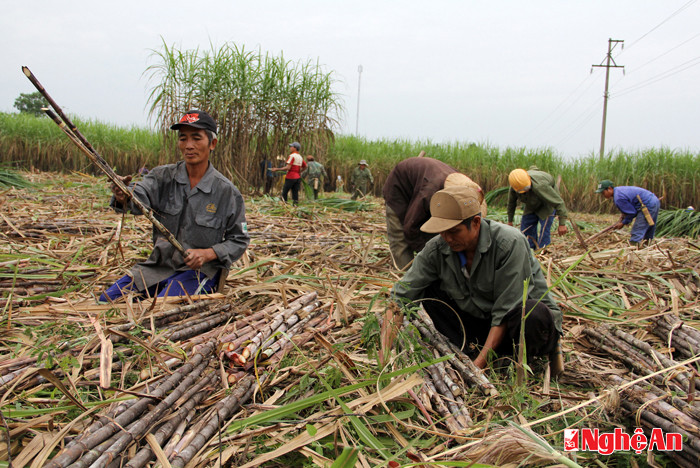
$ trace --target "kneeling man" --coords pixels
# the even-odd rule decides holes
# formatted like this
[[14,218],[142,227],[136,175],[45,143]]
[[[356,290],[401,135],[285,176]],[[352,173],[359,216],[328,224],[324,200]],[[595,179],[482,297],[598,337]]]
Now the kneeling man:
[[525,331],[526,349],[529,356],[550,355],[552,375],[557,376],[563,371],[559,342],[562,331],[562,313],[548,292],[547,284],[539,264],[533,255],[527,240],[518,229],[482,217],[480,213],[480,193],[472,188],[459,185],[437,191],[430,201],[431,218],[420,227],[423,232],[440,234],[427,243],[403,278],[393,289],[395,299],[405,303],[421,299],[422,304],[438,330],[459,347],[465,340],[480,349],[474,363],[480,368],[486,368],[488,353],[492,351],[501,356],[512,355],[519,339],[522,309],[523,287],[527,287]]

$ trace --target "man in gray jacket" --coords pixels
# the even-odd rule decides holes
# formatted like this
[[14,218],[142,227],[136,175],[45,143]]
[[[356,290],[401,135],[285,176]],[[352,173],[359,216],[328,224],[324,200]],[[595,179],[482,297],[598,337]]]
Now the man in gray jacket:
[[[187,255],[183,257],[155,227],[153,233],[154,248],[148,259],[134,266],[129,273],[115,283],[102,294],[100,301],[113,300],[132,292],[141,297],[170,296],[213,292],[216,288],[221,274],[243,255],[249,243],[243,198],[238,189],[211,165],[209,158],[217,143],[216,124],[212,117],[204,111],[191,110],[170,128],[178,131],[178,146],[184,161],[155,168],[133,187],[133,193],[143,204],[152,209],[154,214],[185,248]],[[111,206],[118,212],[130,211],[137,215],[141,213],[121,190],[114,185]]]
[[459,347],[468,342],[475,347],[475,365],[481,368],[487,367],[487,357],[491,351],[503,357],[513,353],[519,338],[523,308],[523,288],[527,287],[525,331],[526,349],[529,355],[550,355],[553,359],[552,374],[557,375],[563,371],[563,363],[560,359],[559,337],[562,331],[562,314],[549,293],[544,275],[525,238],[517,229],[482,217],[480,211],[480,195],[477,190],[464,186],[454,186],[436,192],[430,203],[431,218],[420,228],[424,232],[441,234],[427,243],[401,281],[394,286],[393,293],[396,300],[403,303],[417,301],[421,303],[439,331]]

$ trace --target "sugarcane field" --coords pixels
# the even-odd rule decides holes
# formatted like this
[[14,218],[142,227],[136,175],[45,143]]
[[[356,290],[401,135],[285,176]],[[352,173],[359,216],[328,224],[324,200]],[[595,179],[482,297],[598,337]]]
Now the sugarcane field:
[[[552,244],[535,254],[563,316],[564,373],[556,380],[551,378],[546,358],[512,360],[481,371],[463,351],[439,334],[420,307],[405,313],[391,306],[389,291],[402,275],[393,265],[386,236],[383,198],[370,195],[353,201],[347,193],[322,193],[318,201],[303,197],[298,206],[280,203],[279,194],[246,196],[246,213],[251,242],[244,255],[232,265],[222,289],[213,294],[97,303],[98,294],[150,252],[150,221],[110,210],[108,179],[83,173],[60,174],[37,172],[19,174],[27,186],[5,186],[0,193],[2,319],[1,360],[2,459],[17,466],[489,466],[697,466],[700,454],[700,407],[696,401],[700,253],[697,237],[657,237],[648,245],[631,247],[625,230],[613,232],[584,247],[573,234],[552,237]],[[575,215],[585,239],[616,219],[613,214]],[[590,431],[588,451],[565,451],[565,430]],[[613,451],[620,434],[629,434],[626,451]],[[400,329],[387,326],[388,314],[402,315]],[[681,443],[658,435],[680,434]],[[503,220],[502,210],[488,215]]]

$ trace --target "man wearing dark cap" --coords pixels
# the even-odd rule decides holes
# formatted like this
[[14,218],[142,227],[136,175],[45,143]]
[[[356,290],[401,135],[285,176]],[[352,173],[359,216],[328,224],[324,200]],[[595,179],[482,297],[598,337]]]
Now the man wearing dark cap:
[[289,147],[291,152],[286,161],[286,166],[279,168],[272,168],[272,172],[282,171],[286,171],[285,182],[282,191],[282,198],[286,203],[290,189],[292,193],[293,204],[297,206],[298,202],[299,191],[301,183],[301,172],[308,166],[299,152],[302,146],[297,142],[289,143]]
[[523,288],[527,286],[525,331],[526,349],[529,356],[550,355],[552,374],[558,376],[563,370],[559,343],[562,321],[562,313],[548,292],[547,284],[539,264],[533,255],[526,238],[515,228],[482,217],[480,211],[480,193],[471,187],[457,185],[439,191],[431,198],[430,207],[431,217],[421,228],[423,232],[440,234],[427,243],[401,281],[393,287],[393,297],[402,303],[421,302],[438,330],[458,346],[468,343],[474,346],[474,363],[480,368],[486,368],[488,353],[493,352],[500,356],[512,355],[519,338],[523,305]]
[[595,192],[600,193],[607,199],[613,199],[614,203],[621,213],[619,221],[613,225],[613,229],[619,229],[635,221],[631,231],[630,244],[635,245],[640,245],[653,239],[655,234],[656,223],[661,203],[654,193],[642,188],[634,186],[615,186],[611,180],[601,180]]
[[[100,301],[113,300],[129,293],[142,297],[173,296],[209,293],[216,289],[222,271],[227,271],[231,264],[242,256],[249,243],[243,198],[237,188],[210,164],[209,158],[217,143],[217,127],[213,118],[204,111],[190,110],[170,129],[178,131],[178,147],[184,159],[178,163],[160,166],[153,169],[140,181],[133,185],[133,193],[143,204],[152,209],[154,214],[185,248],[187,255],[183,257],[154,227],[152,253],[147,260],[136,265],[124,276],[102,294]],[[137,215],[141,213],[121,190],[112,185],[113,196],[110,205],[118,212],[129,211]]]

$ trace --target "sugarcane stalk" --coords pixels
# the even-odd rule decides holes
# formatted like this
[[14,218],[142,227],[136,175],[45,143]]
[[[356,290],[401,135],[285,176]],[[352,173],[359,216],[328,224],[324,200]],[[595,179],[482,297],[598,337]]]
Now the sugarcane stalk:
[[457,421],[446,405],[442,398],[440,396],[432,381],[426,377],[424,380],[424,388],[430,399],[436,411],[441,417],[448,429],[452,433],[457,433],[464,429]]
[[143,436],[149,429],[165,412],[171,408],[178,399],[185,394],[190,387],[200,378],[200,372],[187,375],[173,391],[165,398],[152,410],[138,421],[127,431],[120,436],[118,440],[95,461],[91,468],[96,468],[101,465],[109,463],[113,460],[135,440]]
[[[275,353],[266,360],[267,364],[271,366],[279,363],[286,354],[293,349],[306,343],[317,333],[324,333],[334,327],[333,323],[328,323],[328,314],[323,314],[310,321],[307,328],[307,331],[295,335],[289,340]],[[250,362],[245,365],[251,368],[253,363]],[[318,324],[322,325],[318,328],[314,328]],[[314,320],[317,321],[312,325]]]
[[266,360],[268,359],[282,348],[294,336],[303,328],[305,328],[309,323],[309,328],[313,328],[321,319],[312,322],[312,316],[310,315],[295,324],[286,331],[284,335],[283,335],[268,346],[264,348],[261,354],[262,359]]
[[216,316],[211,317],[201,322],[197,323],[186,329],[182,329],[171,334],[167,337],[171,342],[181,341],[211,329],[226,321],[236,313],[232,311]]
[[[681,468],[697,468],[700,463],[700,453],[687,444],[684,444],[682,451],[671,451],[665,452],[674,463],[677,466]],[[641,428],[646,429],[646,434],[649,435],[652,430],[659,427],[645,417],[643,417],[639,420]],[[649,418],[657,420],[658,417],[654,415],[650,415]],[[626,411],[634,413],[633,409],[625,408]],[[635,408],[632,404],[629,408]],[[658,418],[662,420],[664,418]]]
[[[182,468],[203,448],[205,444],[219,429],[220,425],[239,409],[252,395],[256,391],[258,384],[254,376],[248,375],[238,383],[232,393],[216,405],[216,409],[215,416],[197,434],[191,443],[180,452],[171,462],[172,468]],[[264,382],[265,376],[262,376],[260,382]]]
[[639,411],[640,406],[625,399],[621,400],[621,405],[634,416],[639,412],[641,418],[646,420],[652,424],[666,432],[681,433],[684,437],[684,442],[683,446],[684,450],[690,449],[700,454],[700,439],[699,439],[686,431],[681,427],[669,421],[661,416],[646,410]]
[[[109,463],[113,460],[135,440],[137,440],[147,433],[150,427],[154,424],[169,410],[174,407],[176,402],[187,395],[192,396],[193,387],[201,389],[210,379],[208,377],[200,379],[200,373],[195,374],[193,373],[184,378],[177,387],[151,411],[132,425],[127,432],[121,434],[117,441],[106,450],[102,454],[93,464],[93,468]],[[199,384],[194,384],[199,380]]]
[[471,426],[472,422],[470,417],[467,419],[460,409],[460,405],[457,404],[457,400],[450,390],[444,380],[444,374],[441,374],[436,365],[431,365],[425,369],[430,373],[434,386],[443,397],[450,412],[461,427],[465,429]]
[[[212,304],[214,301],[206,300],[196,301],[196,302],[157,313],[141,319],[138,323],[140,326],[149,327],[152,318],[155,327],[161,327],[165,324],[180,320]],[[111,327],[109,329],[127,332],[133,329],[135,325],[131,322],[120,325]],[[124,339],[120,335],[109,336],[113,342]]]
[[605,228],[599,232],[595,234],[594,234],[584,241],[584,243],[589,243],[598,238],[608,233],[613,230],[617,223],[616,223]]
[[69,138],[89,159],[95,163],[110,180],[114,184],[131,199],[131,201],[139,210],[168,241],[185,257],[187,257],[187,253],[182,245],[175,237],[155,216],[152,210],[139,200],[115,172],[107,165],[103,165],[99,160],[95,153],[91,152],[66,126],[59,118],[56,114],[49,109],[45,108],[43,110],[64,132]]
[[[583,333],[596,339],[595,345],[625,363],[632,368],[646,375],[654,373],[658,365],[650,361],[647,356],[641,353],[620,340],[615,340],[608,334],[597,329],[588,328],[584,328]],[[661,384],[664,380],[661,376],[657,376],[653,379]]]
[[[313,302],[305,306],[299,311],[293,313],[289,313],[286,311],[275,318],[271,323],[258,333],[251,339],[251,343],[244,348],[242,354],[243,358],[247,361],[254,355],[262,344],[270,337],[279,331],[286,331],[285,321],[290,318],[293,314],[299,317],[303,317],[307,315],[313,310],[317,308],[320,303],[316,302]],[[280,329],[284,326],[284,330]]]

